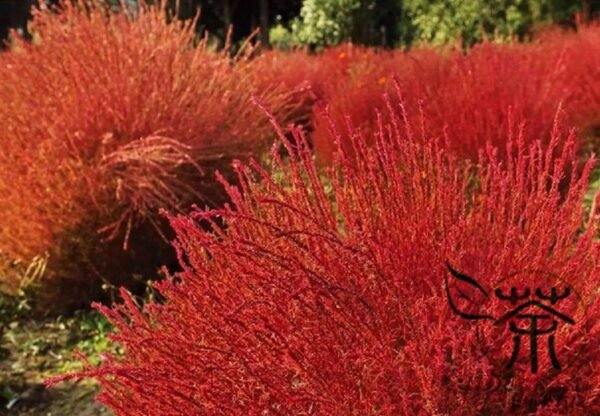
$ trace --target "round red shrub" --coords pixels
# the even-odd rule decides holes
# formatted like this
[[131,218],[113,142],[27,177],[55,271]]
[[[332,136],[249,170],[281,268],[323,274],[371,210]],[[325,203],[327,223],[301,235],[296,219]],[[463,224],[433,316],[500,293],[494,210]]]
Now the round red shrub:
[[[319,161],[323,164],[331,164],[336,146],[329,133],[330,119],[340,126],[352,125],[352,129],[365,132],[367,136],[377,128],[377,112],[382,110],[385,106],[383,95],[391,91],[395,82],[400,85],[404,99],[404,104],[411,110],[417,110],[421,99],[431,93],[448,75],[449,66],[447,56],[440,50],[416,49],[409,52],[397,51],[381,51],[349,45],[342,49],[338,49],[337,61],[332,59],[333,50],[319,58],[327,69],[322,72],[327,75],[321,81],[318,105],[312,110],[312,123],[314,130],[310,136]],[[350,143],[340,144],[349,147]]]
[[576,86],[575,105],[576,109],[575,118],[577,124],[585,129],[590,129],[589,133],[596,138],[596,150],[598,146],[598,139],[600,135],[600,24],[596,23],[578,27],[577,33],[567,36],[557,36],[547,42],[553,42],[563,47],[568,58],[569,75],[575,82]]
[[[64,1],[54,8],[35,9],[32,24],[33,44],[17,37],[12,50],[0,56],[0,139],[4,149],[0,157],[0,209],[4,218],[0,236],[0,250],[13,259],[27,264],[34,258],[47,259],[45,271],[39,280],[45,293],[66,290],[62,300],[86,301],[85,291],[95,291],[102,279],[114,284],[130,281],[132,274],[154,275],[158,266],[169,259],[158,253],[170,251],[158,235],[166,230],[157,213],[160,208],[183,213],[194,203],[216,205],[224,198],[214,188],[214,168],[226,169],[233,159],[258,154],[270,141],[271,132],[268,122],[250,101],[254,95],[278,109],[278,117],[284,122],[293,114],[293,93],[274,81],[268,89],[261,85],[248,57],[252,48],[232,59],[227,51],[213,51],[205,39],[196,39],[194,21],[181,22],[169,17],[163,1],[155,5],[140,4],[137,10],[112,9],[103,1]],[[23,286],[24,279],[1,278],[5,288]],[[79,294],[70,293],[69,288],[80,290]],[[147,250],[155,253],[147,259]],[[129,246],[126,252],[119,246]]]
[[[325,77],[323,101],[328,108],[329,116],[317,111],[313,120],[316,129],[314,139],[316,151],[322,160],[330,161],[334,144],[328,141],[328,116],[340,123],[348,116],[356,128],[371,129],[376,125],[376,109],[385,106],[382,93],[390,90],[392,77],[400,84],[405,105],[412,124],[417,125],[421,122],[421,111],[425,112],[426,131],[432,136],[447,136],[447,147],[460,156],[476,160],[479,148],[490,142],[504,152],[506,138],[510,129],[511,120],[520,120],[527,124],[523,135],[528,144],[549,135],[554,117],[560,107],[569,122],[575,119],[574,95],[577,90],[577,78],[570,69],[569,57],[560,43],[498,44],[488,42],[474,47],[466,53],[456,50],[442,51],[416,50],[364,55],[366,60],[354,62],[345,73]],[[421,107],[421,101],[427,102],[427,106]]]
[[[103,385],[99,400],[121,415],[295,415],[538,414],[590,415],[600,412],[600,356],[595,342],[600,330],[598,212],[587,215],[581,206],[593,160],[580,167],[574,154],[574,136],[562,137],[555,128],[547,146],[526,143],[521,131],[509,133],[504,160],[492,145],[479,154],[480,165],[473,165],[447,151],[438,139],[422,140],[420,128],[403,127],[400,101],[393,99],[372,137],[331,130],[332,141],[352,143],[352,153],[338,146],[335,166],[321,177],[305,140],[297,130],[293,143],[278,132],[291,157],[285,163],[274,148],[274,165],[284,176],[276,181],[256,163],[237,164],[240,186],[225,185],[232,202],[227,208],[171,217],[182,272],[156,284],[165,302],[138,307],[125,292],[125,303],[111,308],[98,306],[118,330],[111,339],[125,348],[124,357],[107,357],[101,366],[74,377],[95,377]],[[547,283],[547,276],[558,276],[580,295],[567,308],[576,325],[562,325],[554,344],[562,369],[554,369],[547,354],[540,353],[538,372],[532,372],[527,354],[520,355],[511,369],[506,368],[512,336],[507,327],[465,320],[452,311],[448,296],[462,290],[465,298],[455,304],[468,314],[497,315],[502,301],[465,305],[469,293],[453,283],[449,267],[473,278],[488,291],[517,272],[546,271],[532,282]]]

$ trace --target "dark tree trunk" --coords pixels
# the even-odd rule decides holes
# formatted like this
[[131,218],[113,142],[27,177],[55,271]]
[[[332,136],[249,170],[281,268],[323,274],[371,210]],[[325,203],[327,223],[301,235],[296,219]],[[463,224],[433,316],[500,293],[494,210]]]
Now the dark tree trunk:
[[231,0],[223,0],[223,19],[225,26],[225,27],[227,31],[232,23],[232,9]]
[[269,46],[269,14],[269,0],[259,0],[259,17],[261,41],[264,46]]

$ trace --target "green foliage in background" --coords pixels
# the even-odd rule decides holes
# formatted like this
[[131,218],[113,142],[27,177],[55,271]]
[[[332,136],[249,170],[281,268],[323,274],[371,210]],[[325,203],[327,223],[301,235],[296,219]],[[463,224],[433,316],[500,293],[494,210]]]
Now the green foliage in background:
[[[350,41],[360,44],[383,46],[407,46],[420,41],[441,45],[461,41],[466,48],[488,36],[502,41],[513,37],[523,39],[538,27],[552,23],[572,23],[574,14],[586,5],[589,12],[600,13],[600,0],[261,0],[243,1],[235,0],[166,0],[173,8],[179,7],[181,18],[192,18],[199,7],[203,10],[198,28],[199,33],[209,28],[212,34],[217,33],[222,44],[227,25],[233,24],[237,41],[243,42],[250,31],[254,30],[260,20],[270,22],[268,42],[275,47],[285,49],[295,46],[307,46],[318,48]],[[134,16],[140,0],[106,0],[114,7],[126,6]],[[259,7],[265,1],[266,8]]]
[[361,9],[361,0],[304,0],[299,17],[292,22],[292,34],[294,43],[306,45],[322,46],[336,44],[351,39],[355,24],[355,13]]
[[349,0],[303,0],[300,16],[292,21],[290,30],[280,25],[273,27],[271,34],[272,44],[284,46],[297,45],[328,46],[350,40],[365,44],[398,44],[409,45],[415,42],[424,41],[439,45],[451,43],[459,40],[466,46],[470,46],[488,36],[503,40],[515,37],[522,39],[537,27],[553,23],[568,23],[576,12],[581,9],[582,2],[567,0]]
[[408,0],[403,0],[402,5],[405,15],[401,23],[402,40],[406,42],[422,40],[436,44],[445,44],[460,39],[467,47],[483,39],[484,35],[491,36],[495,35],[500,39],[507,39],[514,36],[522,38],[531,32],[535,27],[554,22],[564,22],[580,8],[581,3],[566,0]]
[[281,24],[277,24],[270,28],[269,35],[269,43],[274,47],[280,49],[287,49],[291,47],[294,43],[292,34],[286,27]]

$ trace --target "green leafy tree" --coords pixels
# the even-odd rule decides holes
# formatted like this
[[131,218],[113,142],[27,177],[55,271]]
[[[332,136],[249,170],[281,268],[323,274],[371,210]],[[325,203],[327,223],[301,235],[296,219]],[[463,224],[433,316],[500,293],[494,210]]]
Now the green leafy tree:
[[293,44],[293,40],[291,32],[284,26],[279,23],[270,28],[269,33],[269,43],[273,46],[280,49],[287,49]]
[[581,3],[566,0],[407,0],[400,1],[404,12],[404,18],[401,23],[401,33],[404,41],[422,40],[438,44],[444,44],[460,38],[467,46],[481,40],[486,35],[496,34],[501,38],[507,38],[511,36],[525,37],[535,26],[555,22],[564,22],[576,11],[581,7]]
[[300,13],[300,17],[292,22],[292,32],[295,43],[321,46],[335,44],[351,39],[355,23],[354,14],[360,10],[361,6],[361,0],[304,0]]

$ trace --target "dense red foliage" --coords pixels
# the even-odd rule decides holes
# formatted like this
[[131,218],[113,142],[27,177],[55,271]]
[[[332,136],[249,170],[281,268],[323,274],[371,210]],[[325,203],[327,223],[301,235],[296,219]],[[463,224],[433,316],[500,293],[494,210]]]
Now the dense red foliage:
[[418,109],[419,102],[433,92],[440,83],[448,76],[449,62],[446,56],[440,51],[422,49],[408,52],[377,51],[350,45],[327,50],[318,59],[322,65],[321,73],[326,75],[315,82],[318,100],[318,104],[313,110],[311,141],[314,145],[319,160],[326,163],[331,162],[332,154],[336,144],[332,142],[329,132],[329,118],[333,119],[337,125],[344,126],[349,123],[356,129],[366,132],[372,132],[377,126],[376,114],[385,107],[383,94],[389,91],[394,79],[400,83],[406,106],[411,109]]
[[564,43],[568,54],[570,67],[569,71],[577,86],[576,103],[577,113],[573,116],[576,123],[584,127],[591,127],[597,129],[593,134],[600,137],[600,27],[597,23],[593,25],[580,27],[576,35],[569,37],[558,37],[555,41]]
[[[478,166],[459,159],[416,126],[407,125],[399,100],[393,99],[372,136],[331,131],[331,141],[351,143],[352,152],[340,147],[335,166],[324,180],[319,176],[306,141],[295,131],[296,147],[280,135],[292,158],[284,164],[275,148],[272,158],[284,177],[276,183],[257,164],[237,165],[241,187],[225,186],[232,200],[231,207],[171,218],[183,272],[157,285],[166,302],[146,305],[142,312],[127,295],[124,304],[110,309],[98,306],[119,330],[113,339],[127,350],[123,358],[108,357],[102,366],[82,375],[98,378],[102,384],[100,400],[121,415],[406,415],[429,414],[476,415],[488,414],[587,415],[600,413],[600,354],[595,343],[600,331],[598,288],[600,279],[597,211],[588,218],[581,206],[593,160],[578,169],[573,136],[562,137],[557,126],[546,148],[526,142],[522,131],[509,130],[503,159],[492,145],[480,153]],[[444,281],[448,274],[446,260],[487,287],[515,271],[538,269],[554,272],[578,290],[582,307],[570,310],[577,324],[560,329],[555,348],[563,366],[561,371],[552,370],[544,354],[539,373],[530,373],[527,356],[519,358],[513,370],[504,370],[509,349],[503,348],[510,337],[506,329],[466,321],[453,314],[447,302]],[[499,307],[495,302],[484,309],[491,314]],[[226,232],[215,224],[224,220]],[[213,224],[210,233],[201,224]],[[561,194],[562,182],[570,186]]]
[[[500,44],[488,42],[476,46],[467,52],[416,50],[405,52],[376,53],[355,47],[356,53],[339,52],[337,66],[327,57],[321,57],[324,77],[319,81],[323,106],[329,107],[328,115],[318,110],[313,118],[315,147],[321,159],[330,162],[333,143],[327,141],[328,116],[341,123],[348,116],[357,128],[369,130],[376,124],[376,110],[384,105],[381,95],[391,84],[389,80],[395,76],[401,86],[408,114],[414,124],[418,125],[421,111],[425,112],[428,133],[434,136],[447,135],[449,148],[462,156],[476,160],[478,149],[489,141],[503,150],[511,119],[523,120],[526,124],[524,139],[528,144],[548,137],[556,111],[561,107],[565,120],[564,125],[575,125],[584,129],[599,124],[598,88],[600,76],[597,50],[600,44],[597,27],[581,27],[576,34],[547,34],[535,42],[524,44]],[[421,100],[427,104],[422,108]]]
[[500,148],[504,148],[511,118],[525,121],[524,140],[529,144],[539,140],[546,142],[552,127],[554,116],[561,105],[568,115],[571,110],[570,105],[574,90],[574,80],[567,67],[564,52],[551,46],[540,44],[515,44],[503,45],[484,43],[473,48],[467,55],[454,54],[450,63],[449,73],[442,78],[437,77],[432,83],[427,82],[431,91],[426,98],[426,112],[433,133],[443,127],[450,140],[449,146],[460,154],[475,158],[479,148],[489,142]]
[[[250,102],[251,97],[258,96],[275,109],[283,122],[295,111],[292,92],[274,81],[269,88],[260,88],[248,57],[243,54],[231,60],[227,52],[213,52],[204,40],[195,39],[194,22],[170,22],[162,6],[142,6],[135,18],[124,12],[107,11],[103,1],[63,1],[57,10],[36,10],[32,24],[34,44],[17,39],[15,47],[0,57],[0,138],[4,148],[0,155],[0,208],[2,215],[0,250],[13,259],[29,262],[34,256],[50,254],[45,276],[48,281],[64,277],[86,282],[97,281],[98,275],[114,282],[131,271],[119,269],[135,261],[135,253],[119,253],[119,247],[113,247],[110,255],[98,251],[102,239],[115,239],[115,246],[129,242],[131,231],[151,223],[158,227],[158,210],[186,211],[192,202],[210,204],[221,198],[213,191],[215,166],[226,170],[232,158],[242,158],[268,146],[272,134],[268,122]],[[151,241],[158,239],[149,232],[137,240]],[[121,264],[114,259],[125,255]],[[2,282],[13,286],[21,282]]]

